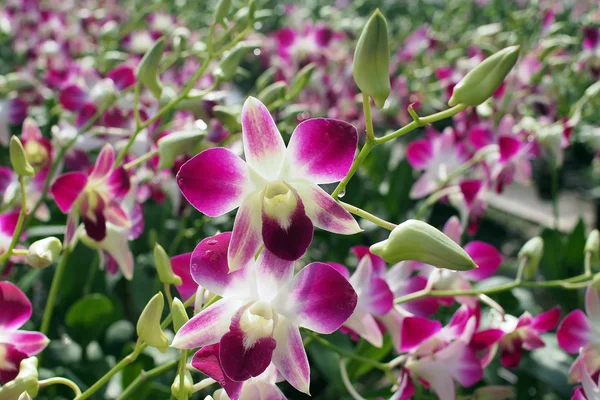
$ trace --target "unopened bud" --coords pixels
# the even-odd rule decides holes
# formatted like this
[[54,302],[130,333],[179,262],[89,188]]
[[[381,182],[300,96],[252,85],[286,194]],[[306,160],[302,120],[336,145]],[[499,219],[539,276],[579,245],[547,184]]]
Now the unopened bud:
[[136,73],[137,80],[144,86],[148,88],[157,99],[160,98],[162,90],[162,85],[159,79],[159,67],[164,48],[164,38],[159,38],[145,54],[137,68]]
[[29,89],[34,87],[34,83],[30,76],[17,72],[6,74],[3,78],[1,86],[1,91],[5,93],[9,93],[13,91],[20,91]]
[[535,275],[539,267],[540,262],[542,258],[544,249],[544,243],[541,237],[538,236],[531,239],[525,243],[518,253],[518,257],[520,261],[525,259],[524,263],[523,277],[527,280],[532,279]]
[[47,238],[36,241],[29,246],[27,258],[27,264],[34,268],[44,268],[49,266],[55,262],[62,250],[62,245],[60,240],[55,237],[49,237]]
[[0,399],[5,400],[19,400],[25,391],[30,396],[36,396],[39,390],[38,375],[38,361],[36,357],[30,357],[21,361],[18,375],[11,381],[0,387]]
[[228,15],[230,10],[231,4],[231,0],[220,0],[215,10],[214,18],[216,24],[220,24],[224,26],[225,26],[225,19]]
[[25,390],[18,398],[18,400],[32,400],[32,398]]
[[162,137],[158,142],[159,165],[158,166],[159,169],[171,168],[178,156],[188,153],[204,138],[205,132],[198,130],[187,130],[185,131],[175,132]]
[[591,259],[592,263],[597,264],[595,263],[600,263],[600,232],[595,228],[589,235],[586,241],[584,252],[591,254]]
[[388,32],[387,21],[380,11],[376,10],[370,18],[363,30],[358,40],[354,54],[353,67],[353,76],[357,85],[362,92],[372,97],[377,107],[381,109],[384,105],[387,98],[390,92],[389,65],[389,55]]
[[[193,392],[193,379],[190,372],[186,370],[184,377],[183,384],[183,391],[185,394],[185,399],[191,396]],[[179,399],[182,392],[181,383],[181,379],[179,374],[177,374],[171,387],[171,393],[174,398]]]
[[160,291],[150,300],[142,312],[138,320],[136,329],[139,338],[147,344],[156,348],[162,352],[165,353],[168,347],[168,340],[161,327],[161,317],[164,306],[164,300],[163,295]]
[[287,86],[285,82],[280,81],[273,83],[265,88],[257,95],[258,99],[262,101],[267,106],[272,104],[276,101],[284,97]]
[[382,258],[389,263],[396,263],[406,260],[419,261],[440,268],[462,271],[474,269],[478,267],[468,254],[456,242],[434,227],[424,222],[417,220],[409,220],[394,228],[387,240],[374,244],[369,248],[372,253]]
[[219,64],[217,69],[214,74],[217,79],[221,81],[227,81],[234,76],[241,62],[248,52],[257,48],[257,45],[242,42],[237,44],[234,48],[224,55]]
[[174,332],[177,333],[180,328],[190,319],[186,311],[185,306],[178,298],[175,298],[172,303],[171,311],[173,318],[173,322]]
[[29,162],[25,151],[21,142],[18,137],[13,135],[10,142],[10,159],[13,169],[18,175],[23,176],[33,176],[35,172],[34,169]]
[[154,259],[159,278],[161,282],[166,284],[181,285],[182,281],[180,277],[174,274],[170,260],[165,250],[160,244],[156,243],[154,249]]
[[308,84],[313,73],[316,67],[316,63],[311,63],[302,68],[295,76],[292,80],[288,91],[285,98],[289,101],[296,97]]
[[478,106],[492,96],[502,83],[515,64],[519,56],[519,46],[512,46],[503,49],[485,59],[465,76],[454,88],[453,93],[448,103],[451,106],[462,104],[472,106]]

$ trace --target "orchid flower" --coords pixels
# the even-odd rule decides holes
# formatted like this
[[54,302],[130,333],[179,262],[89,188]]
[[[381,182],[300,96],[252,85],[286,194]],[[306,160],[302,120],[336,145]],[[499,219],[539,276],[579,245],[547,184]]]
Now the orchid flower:
[[234,224],[228,258],[231,271],[242,268],[253,260],[254,255],[263,243],[266,251],[283,260],[291,261],[301,258],[312,241],[313,225],[338,234],[353,234],[359,232],[360,228],[352,216],[318,185],[338,181],[345,177],[353,160],[357,144],[357,133],[355,128],[345,122],[328,119],[311,119],[303,122],[295,129],[286,150],[283,139],[266,107],[257,99],[250,97],[244,104],[242,111],[242,125],[245,162],[228,149],[222,148],[207,149],[191,159],[182,166],[177,176],[177,181],[184,196],[198,210],[211,217],[219,216],[239,207]]
[[598,291],[594,286],[589,286],[586,291],[585,300],[585,306],[586,312],[579,310],[573,311],[566,316],[560,324],[557,330],[557,337],[558,343],[566,352],[579,355],[570,370],[570,378],[574,381],[580,381],[582,377],[579,373],[581,371],[580,364],[584,365],[589,372],[595,375],[600,369],[600,299]]
[[318,61],[324,50],[329,46],[333,39],[339,39],[343,37],[339,34],[334,33],[331,28],[325,25],[305,25],[303,29],[299,32],[291,28],[283,28],[275,33],[275,37],[278,55],[284,60],[295,65],[301,65],[313,61]]
[[89,175],[82,172],[72,172],[61,175],[55,180],[51,187],[51,192],[59,209],[64,213],[68,213],[67,229],[65,239],[65,243],[70,243],[81,215],[85,228],[86,234],[92,239],[98,242],[103,241],[107,234],[107,221],[118,227],[129,228],[131,223],[126,211],[120,203],[130,189],[129,177],[123,168],[114,168],[115,154],[110,144],[106,144],[102,149],[91,172]]
[[32,311],[32,305],[26,296],[17,286],[9,281],[0,282],[0,383],[5,384],[15,378],[19,371],[20,362],[24,359],[40,353],[49,343],[49,339],[43,334],[39,332],[27,331],[22,331],[18,329],[31,317]]
[[[0,197],[0,204],[5,205],[16,205],[21,206],[21,200],[19,176],[10,168],[0,166],[0,193],[3,197]],[[25,181],[26,201],[26,207],[28,211],[32,209],[39,200],[49,171],[45,169],[39,172],[33,177]],[[50,217],[50,213],[47,204],[41,203],[34,216],[41,221],[48,221]]]
[[335,332],[350,316],[357,305],[357,295],[348,281],[331,266],[321,263],[311,263],[293,277],[294,262],[282,260],[263,250],[255,265],[246,265],[233,272],[229,272],[227,252],[233,237],[229,231],[203,240],[195,249],[191,258],[191,275],[199,285],[223,298],[199,313],[182,326],[173,340],[172,346],[181,349],[192,349],[219,343],[219,358],[224,374],[233,381],[240,382],[262,374],[271,362],[288,382],[298,390],[305,393],[309,391],[310,370],[299,329],[301,327],[323,334]]
[[541,338],[541,334],[555,328],[559,321],[560,317],[560,308],[556,307],[534,317],[528,312],[523,313],[519,318],[509,315],[504,315],[504,320],[499,327],[506,333],[499,344],[501,355],[500,361],[502,365],[508,368],[514,368],[518,366],[524,349],[527,350],[533,350],[546,346]]
[[407,160],[414,169],[424,172],[413,186],[410,193],[410,197],[414,199],[421,198],[430,194],[436,190],[441,183],[445,182],[449,175],[461,165],[466,159],[466,155],[462,152],[460,147],[456,142],[454,131],[450,128],[446,129],[440,134],[432,128],[428,128],[428,132],[425,138],[413,141],[408,146],[406,152]]
[[368,247],[358,246],[351,249],[360,261],[353,275],[348,278],[348,270],[342,265],[332,265],[347,278],[357,293],[358,301],[356,308],[344,325],[345,328],[363,338],[375,347],[382,347],[384,330],[388,331],[391,336],[392,342],[398,352],[408,351],[439,331],[442,325],[438,322],[415,316],[401,307],[394,305],[394,295],[386,280],[384,260],[368,251]]
[[191,259],[193,253],[189,252],[175,256],[170,259],[173,273],[181,278],[182,284],[175,286],[181,297],[184,302],[191,298],[194,294],[196,295],[194,303],[194,314],[198,313],[201,309],[204,303],[210,301],[214,295],[208,292],[194,281],[190,271]]
[[223,387],[218,390],[226,392],[214,396],[215,400],[286,400],[285,396],[277,386],[278,376],[277,370],[272,362],[260,375],[251,378],[245,381],[235,381],[230,379],[223,370],[220,359],[220,344],[217,343],[212,345],[206,346],[197,352],[192,358],[191,365],[195,368],[213,379]]
[[0,145],[7,146],[10,140],[10,125],[18,125],[23,122],[27,115],[28,106],[26,102],[19,98],[14,98],[10,99],[6,99],[0,100]]
[[0,214],[0,255],[6,252],[10,246],[18,221],[19,217],[19,211],[13,211]]
[[582,386],[575,389],[571,400],[600,400],[600,378],[598,378],[598,382],[595,382],[586,367],[582,362],[579,366],[579,373],[581,377]]
[[43,137],[37,124],[32,118],[26,118],[23,123],[22,132],[20,138],[30,163],[36,171],[39,171],[48,167],[49,167],[53,159],[53,150],[52,145],[49,139]]

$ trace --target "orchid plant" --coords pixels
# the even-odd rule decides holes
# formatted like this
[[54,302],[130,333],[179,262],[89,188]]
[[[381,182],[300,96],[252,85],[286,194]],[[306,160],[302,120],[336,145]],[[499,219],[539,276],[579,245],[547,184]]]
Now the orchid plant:
[[[525,397],[522,377],[544,350],[553,350],[565,373],[548,385],[574,384],[572,400],[600,400],[600,272],[600,232],[580,225],[564,244],[559,203],[560,175],[576,148],[588,150],[592,180],[600,158],[599,121],[590,108],[597,104],[600,38],[595,7],[540,1],[540,25],[534,33],[523,27],[513,35],[500,35],[500,24],[483,25],[460,40],[451,37],[456,27],[440,26],[439,15],[411,29],[384,4],[366,17],[362,7],[321,8],[322,21],[307,21],[310,8],[256,0],[216,2],[213,12],[192,13],[193,4],[159,1],[142,6],[91,0],[80,5],[11,0],[0,8],[0,36],[19,60],[0,81],[0,146],[7,149],[0,171],[0,399],[65,398],[264,400],[305,398],[495,400]],[[549,176],[554,226],[536,236],[497,241],[487,210],[515,184],[532,185],[542,173]],[[461,0],[444,12],[491,10],[497,5]],[[573,87],[560,86],[558,66],[573,64]],[[585,312],[556,298],[585,292]],[[503,10],[516,26],[523,25],[523,16]],[[572,97],[575,90],[578,98],[567,106],[552,96]],[[547,267],[562,257],[568,265],[562,270]],[[576,37],[561,33],[564,26],[580,28]],[[532,300],[538,291],[551,294],[538,302]]]

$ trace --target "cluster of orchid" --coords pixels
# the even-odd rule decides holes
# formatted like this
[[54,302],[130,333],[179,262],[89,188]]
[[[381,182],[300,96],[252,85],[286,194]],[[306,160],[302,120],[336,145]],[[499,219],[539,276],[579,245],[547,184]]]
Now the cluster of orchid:
[[[10,0],[0,10],[0,29],[20,63],[0,80],[0,145],[6,147],[6,165],[0,168],[0,400],[27,400],[64,384],[80,400],[97,397],[144,354],[167,353],[159,365],[105,395],[123,399],[137,398],[145,381],[172,371],[174,378],[168,394],[179,400],[202,396],[214,400],[285,399],[311,393],[312,346],[335,355],[334,374],[340,377],[344,392],[355,400],[420,398],[498,400],[520,397],[511,386],[490,384],[483,371],[497,360],[504,369],[517,369],[525,352],[543,347],[551,330],[566,353],[579,354],[567,376],[574,383],[573,400],[600,400],[600,287],[591,268],[600,262],[600,233],[595,229],[586,237],[582,274],[565,279],[545,280],[537,274],[545,248],[541,236],[527,241],[518,253],[514,278],[497,285],[491,281],[505,260],[503,252],[485,240],[463,240],[476,234],[486,211],[486,191],[500,192],[514,181],[530,182],[534,157],[547,160],[554,174],[564,161],[563,151],[574,139],[588,144],[600,160],[600,131],[588,109],[600,92],[596,82],[566,111],[549,103],[555,69],[570,62],[589,82],[598,78],[599,29],[590,24],[581,29],[583,53],[569,53],[557,43],[560,16],[572,12],[598,19],[593,8],[562,9],[557,3],[544,8],[539,44],[524,51],[517,44],[493,52],[473,47],[451,67],[434,62],[428,68],[432,81],[410,86],[406,63],[419,70],[454,44],[426,24],[409,33],[391,58],[387,18],[377,9],[357,32],[322,22],[282,28],[271,34],[252,33],[273,15],[253,0],[235,10],[231,0],[219,0],[206,27],[192,32],[184,18],[167,13],[160,1],[131,11],[116,1],[79,3],[77,14],[70,2]],[[135,251],[145,240],[153,251],[153,279],[162,286],[136,317],[135,344],[129,343],[130,353],[92,383],[68,379],[43,369],[50,338],[68,343],[54,313],[69,263],[82,263],[74,254],[82,247],[93,250],[112,287],[135,278],[145,257]],[[421,202],[412,219],[396,224],[341,200],[351,179],[371,154],[384,146],[399,148],[417,177],[409,196]],[[575,310],[562,319],[559,306],[535,314],[510,315],[492,296],[515,289],[540,287],[585,291],[585,311]],[[365,238],[350,248],[346,266],[317,250],[323,237],[328,233]],[[24,288],[57,261],[51,285],[33,305],[44,308],[38,319]],[[147,211],[157,203],[176,222],[176,237],[147,230],[154,217]],[[250,57],[265,66],[255,85],[256,97],[244,94],[235,81],[248,73]],[[424,221],[437,201],[447,202],[457,211],[440,230]],[[85,314],[80,325],[88,327],[97,309],[87,308],[83,298],[69,309],[66,325],[78,325],[76,306]],[[301,7],[282,7],[289,19],[303,20]],[[46,225],[55,213],[65,221],[58,231]],[[396,139],[423,127],[423,134],[406,143]],[[384,231],[384,240],[370,240],[365,229]],[[180,252],[184,238],[198,243],[192,252]],[[454,123],[440,132],[431,125],[447,118]],[[194,229],[185,226],[185,221],[197,216]],[[405,126],[383,133],[388,124]],[[280,132],[292,120],[292,133]]]

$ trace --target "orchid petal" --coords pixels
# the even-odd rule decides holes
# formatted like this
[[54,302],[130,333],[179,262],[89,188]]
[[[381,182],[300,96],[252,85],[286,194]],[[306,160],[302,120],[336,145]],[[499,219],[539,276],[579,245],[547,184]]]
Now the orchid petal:
[[239,328],[239,321],[232,323],[231,330],[222,337],[219,344],[219,357],[223,370],[228,377],[235,381],[244,381],[252,377],[256,377],[264,372],[271,362],[273,352],[276,346],[276,341],[271,337],[263,337],[258,339],[250,346],[246,346],[246,334]]
[[43,334],[39,332],[14,330],[14,331],[3,332],[1,335],[3,341],[10,343],[20,352],[24,353],[29,357],[39,353],[49,344],[49,339]]
[[265,105],[257,99],[253,97],[249,97],[243,105],[241,118],[243,139],[244,152],[247,164],[261,175],[269,180],[276,178],[279,174],[285,159],[286,151],[285,145],[280,133],[271,115]]
[[594,341],[595,334],[590,321],[586,315],[580,310],[575,310],[567,315],[560,324],[557,330],[557,336],[558,344],[566,351],[573,354],[578,353],[580,348]]
[[546,332],[555,328],[559,322],[560,318],[560,307],[557,306],[545,312],[538,315],[532,319],[531,327],[539,333]]
[[255,193],[246,198],[238,211],[234,222],[231,240],[228,251],[228,262],[230,271],[234,271],[254,262],[254,256],[258,250],[262,242],[262,227],[261,212],[260,193]]
[[14,234],[19,219],[20,213],[19,211],[15,211],[11,212],[0,214],[0,233],[7,237],[11,238]]
[[0,327],[4,330],[15,330],[19,328],[31,317],[32,311],[31,303],[24,293],[14,284],[5,280],[4,282],[0,282]]
[[376,347],[381,347],[383,343],[383,335],[374,317],[368,313],[357,309],[348,320],[344,323],[344,327],[349,328],[361,337]]
[[93,169],[90,175],[90,179],[94,180],[97,179],[101,179],[107,176],[113,169],[113,165],[115,161],[115,155],[114,150],[111,145],[107,143],[101,150],[97,158]]
[[274,338],[277,344],[273,354],[272,361],[281,375],[295,388],[299,391],[308,394],[310,382],[310,368],[299,329],[288,319],[280,315],[274,333]]
[[426,340],[441,330],[442,326],[439,321],[434,321],[419,317],[414,317],[410,316],[403,319],[401,330],[401,341],[400,352],[404,352],[409,351],[417,347]]
[[467,244],[464,249],[479,268],[469,271],[462,272],[467,279],[478,281],[488,278],[493,275],[494,275],[498,268],[503,263],[503,256],[495,247],[487,243],[480,241],[474,241]]
[[427,168],[434,156],[434,148],[431,140],[425,139],[420,140],[416,140],[412,142],[407,146],[406,153],[407,160],[414,169],[422,170]]
[[315,118],[304,121],[297,126],[292,135],[287,150],[287,176],[303,179],[318,184],[325,184],[339,181],[346,176],[353,161],[357,146],[358,136],[356,128],[348,123],[338,120],[322,118]]
[[170,259],[173,273],[181,278],[182,284],[177,286],[176,287],[183,301],[187,301],[191,296],[195,294],[198,288],[198,284],[193,280],[190,269],[192,253],[190,252],[175,256]]
[[61,175],[57,178],[52,185],[50,190],[55,201],[60,210],[64,213],[68,213],[80,194],[84,189],[88,181],[88,178],[86,174],[79,172],[72,172]]
[[195,353],[191,361],[191,365],[198,370],[213,379],[223,387],[231,400],[237,400],[244,384],[244,382],[236,382],[227,377],[221,366],[219,358],[220,346],[218,343],[204,347]]
[[287,261],[277,257],[267,249],[264,249],[259,256],[256,263],[256,279],[259,293],[261,298],[266,299],[273,299],[281,290],[281,289],[293,279],[294,269],[294,261]]
[[358,245],[360,246],[354,246],[349,250],[357,257],[357,264],[363,257],[367,256],[370,258],[372,265],[374,274],[378,276],[386,272],[386,262],[380,257],[371,253],[368,246]]
[[457,216],[453,216],[448,219],[444,226],[443,231],[444,234],[452,239],[456,243],[460,245],[462,241],[461,239],[462,231],[462,227],[459,219]]
[[16,378],[19,372],[19,367],[20,363],[23,359],[28,358],[26,354],[16,349],[16,347],[9,344],[4,344],[0,343],[0,364],[2,367],[0,370],[0,383],[3,385]]
[[586,291],[585,300],[585,309],[590,321],[596,330],[600,332],[600,297],[598,291],[594,285],[589,285]]
[[298,325],[322,334],[329,334],[338,329],[351,315],[357,305],[357,296],[351,284],[335,269],[324,263],[311,263],[299,272],[287,286],[273,301],[274,307],[278,313],[286,316]]
[[205,150],[182,165],[177,175],[177,182],[184,197],[199,211],[211,217],[216,217],[224,214],[240,206],[245,196],[250,192],[250,180],[246,163],[229,150],[224,148],[213,148]]

